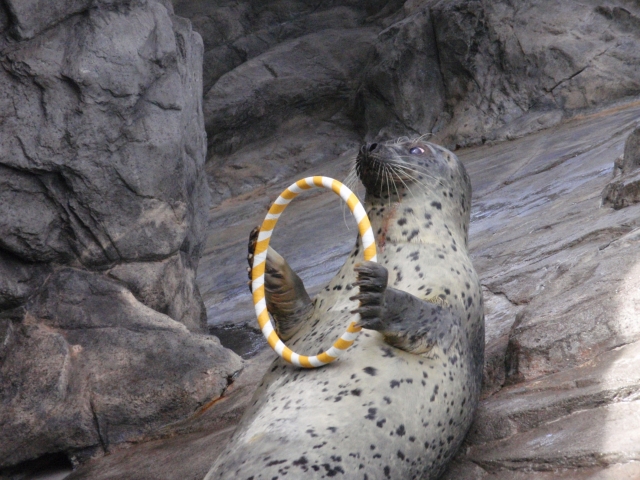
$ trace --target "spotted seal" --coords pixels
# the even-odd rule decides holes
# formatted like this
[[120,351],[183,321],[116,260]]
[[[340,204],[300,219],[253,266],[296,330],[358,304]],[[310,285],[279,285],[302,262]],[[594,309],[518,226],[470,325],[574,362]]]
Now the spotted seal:
[[[302,281],[274,249],[268,251],[265,283],[268,307],[275,321],[277,334],[295,351],[312,354],[324,351],[354,317],[351,313],[359,313],[363,330],[353,346],[336,362],[320,369],[306,370],[294,367],[277,358],[268,370],[230,442],[205,479],[271,480],[288,478],[403,479],[437,479],[459,447],[471,423],[480,392],[484,351],[484,316],[480,284],[467,252],[471,189],[467,172],[454,154],[439,146],[418,139],[363,145],[355,161],[355,172],[366,188],[365,206],[376,235],[379,263],[363,262],[359,239],[341,270],[313,301],[307,293]],[[253,230],[248,249],[253,252],[257,230]]]

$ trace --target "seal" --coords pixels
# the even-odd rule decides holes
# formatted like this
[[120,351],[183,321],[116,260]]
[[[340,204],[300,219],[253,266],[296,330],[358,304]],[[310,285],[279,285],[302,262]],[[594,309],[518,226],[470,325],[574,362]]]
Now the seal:
[[[445,148],[417,139],[364,145],[357,156],[354,171],[366,189],[365,206],[376,235],[379,263],[363,262],[359,238],[344,265],[320,294],[312,301],[299,277],[273,248],[268,250],[265,281],[266,301],[279,337],[298,352],[313,354],[324,351],[358,313],[358,323],[363,329],[354,345],[333,363],[320,369],[303,370],[276,358],[264,377],[228,445],[207,474],[206,480],[235,478],[245,480],[296,478],[395,479],[438,479],[464,439],[479,400],[484,356],[484,318],[481,288],[467,250],[471,187],[468,175],[458,158]],[[251,263],[257,229],[250,235],[248,259]]]

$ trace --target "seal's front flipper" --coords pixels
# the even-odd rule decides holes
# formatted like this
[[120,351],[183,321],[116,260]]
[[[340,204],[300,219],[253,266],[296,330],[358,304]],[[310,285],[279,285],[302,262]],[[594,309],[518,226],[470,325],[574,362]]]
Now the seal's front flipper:
[[[302,323],[306,320],[313,310],[313,304],[306,290],[302,281],[287,263],[283,257],[272,248],[268,247],[265,272],[265,293],[267,308],[275,321],[275,329],[279,337],[284,341],[288,340],[297,330]],[[251,268],[253,262],[253,255],[259,232],[259,227],[255,227],[250,234],[247,259]],[[249,276],[251,276],[251,269],[249,269]]]
[[352,313],[359,313],[361,318],[357,325],[369,329],[380,331],[388,344],[411,353],[418,354],[428,353],[436,343],[446,352],[460,333],[460,321],[448,306],[439,305],[423,300],[403,291],[387,287],[388,272],[385,267],[373,262],[365,262],[355,267],[358,278],[356,284],[360,289],[359,293],[350,299],[360,301],[359,307]]

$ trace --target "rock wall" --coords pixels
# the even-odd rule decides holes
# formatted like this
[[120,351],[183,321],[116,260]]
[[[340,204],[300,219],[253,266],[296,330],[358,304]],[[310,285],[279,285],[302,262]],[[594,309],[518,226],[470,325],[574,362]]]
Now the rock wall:
[[112,444],[141,438],[166,423],[188,415],[223,392],[230,376],[240,369],[240,359],[214,339],[201,333],[207,317],[194,279],[205,235],[209,197],[204,171],[206,145],[202,107],[202,41],[188,21],[174,15],[171,3],[151,0],[122,1],[114,0],[5,0],[0,3],[0,399],[0,468],[59,451],[78,459],[109,449]]
[[631,0],[555,2],[551,0],[533,0],[525,2],[473,0],[382,0],[371,2],[362,0],[251,2],[174,0],[176,12],[191,19],[205,41],[204,81],[205,115],[209,145],[207,168],[215,202],[273,183],[287,175],[330,160],[364,138],[432,133],[435,140],[450,147],[475,145],[515,138],[555,125],[582,112],[630,98],[640,92],[639,49],[640,6]]

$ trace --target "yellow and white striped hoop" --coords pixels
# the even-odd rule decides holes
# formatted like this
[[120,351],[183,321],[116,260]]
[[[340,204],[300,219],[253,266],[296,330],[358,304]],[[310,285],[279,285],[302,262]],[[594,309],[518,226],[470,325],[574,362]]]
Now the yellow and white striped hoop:
[[368,261],[377,261],[375,241],[370,222],[362,205],[354,193],[339,181],[328,177],[314,176],[299,180],[283,191],[270,208],[260,228],[255,250],[251,275],[254,306],[259,325],[270,346],[286,361],[294,365],[307,368],[316,368],[332,362],[338,358],[355,340],[361,328],[355,326],[355,322],[351,323],[344,334],[327,351],[315,356],[306,356],[297,354],[290,349],[280,340],[271,323],[266,306],[264,280],[267,253],[271,235],[280,216],[288,204],[301,192],[316,187],[323,187],[331,190],[340,196],[347,204],[356,219],[364,248],[364,259]]

